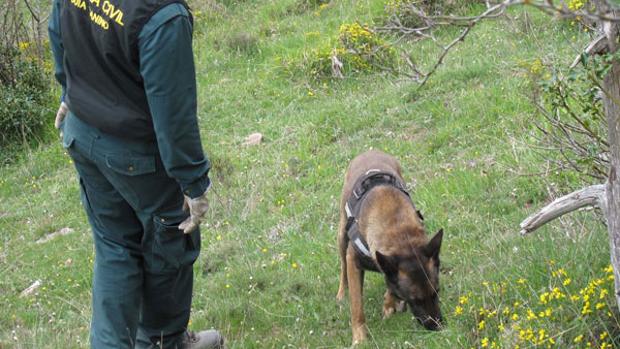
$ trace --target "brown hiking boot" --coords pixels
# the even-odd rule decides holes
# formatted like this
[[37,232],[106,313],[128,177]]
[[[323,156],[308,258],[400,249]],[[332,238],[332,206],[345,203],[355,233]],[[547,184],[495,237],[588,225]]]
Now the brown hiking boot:
[[195,332],[187,331],[184,335],[181,349],[225,349],[224,338],[217,330],[204,330],[206,331]]

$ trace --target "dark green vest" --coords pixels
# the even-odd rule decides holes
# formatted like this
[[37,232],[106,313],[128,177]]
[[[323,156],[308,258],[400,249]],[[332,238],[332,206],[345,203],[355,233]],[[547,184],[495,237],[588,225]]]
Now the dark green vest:
[[67,92],[65,100],[73,113],[87,123],[106,133],[124,138],[140,140],[154,140],[154,133],[152,119],[145,92],[139,64],[138,37],[143,27],[158,10],[171,3],[179,3],[188,7],[184,0],[64,0],[61,15],[61,25],[62,41],[65,53],[64,64],[67,80]]

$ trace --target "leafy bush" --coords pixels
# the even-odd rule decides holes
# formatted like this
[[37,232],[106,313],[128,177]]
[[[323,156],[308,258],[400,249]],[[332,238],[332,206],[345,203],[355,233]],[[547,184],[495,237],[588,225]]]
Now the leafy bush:
[[19,150],[24,141],[30,141],[43,133],[43,127],[50,118],[51,111],[47,107],[50,101],[50,87],[51,65],[46,57],[50,51],[46,44],[45,37],[45,21],[42,14],[48,12],[49,4],[39,0],[29,3],[33,6],[24,6],[23,2],[16,0],[5,0],[0,3],[0,31],[0,148],[2,148],[0,162],[4,162],[9,157],[10,149]]
[[363,26],[358,23],[344,24],[340,27],[338,40],[335,47],[328,45],[314,51],[311,62],[308,64],[311,75],[318,78],[331,76],[340,74],[344,75],[353,72],[367,72],[382,69],[386,69],[394,68],[397,63],[397,57],[396,50],[388,43],[382,39],[366,26]]
[[40,135],[46,122],[50,120],[51,112],[48,107],[50,96],[50,84],[41,62],[37,58],[25,54],[27,44],[21,43],[21,50],[9,48],[0,48],[0,146],[20,140],[28,140],[35,136]]
[[536,92],[538,96],[536,102],[543,121],[538,123],[543,149],[553,154],[545,154],[546,158],[556,165],[557,169],[564,171],[570,171],[582,177],[587,183],[593,178],[604,180],[608,174],[609,161],[606,120],[602,103],[602,93],[598,86],[598,82],[605,75],[611,61],[612,57],[606,55],[592,58],[583,57],[584,64],[571,69],[568,73],[564,73],[557,69],[547,68],[538,60],[531,64],[529,74],[533,76],[540,76]]

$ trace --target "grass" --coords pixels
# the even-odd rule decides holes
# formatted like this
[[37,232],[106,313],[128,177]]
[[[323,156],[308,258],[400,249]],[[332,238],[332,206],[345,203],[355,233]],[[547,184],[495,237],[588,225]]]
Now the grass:
[[[601,347],[603,342],[619,348],[618,315],[605,269],[609,263],[606,230],[593,212],[578,213],[558,221],[525,238],[518,235],[520,221],[551,198],[581,185],[569,173],[546,172],[546,163],[535,151],[532,121],[536,116],[528,97],[530,87],[523,66],[537,58],[566,65],[586,38],[572,28],[533,11],[512,10],[507,18],[481,24],[450,56],[424,89],[418,92],[412,83],[381,74],[358,74],[341,81],[315,80],[303,74],[304,57],[336,34],[341,23],[372,23],[383,16],[383,1],[334,1],[327,7],[299,6],[300,0],[245,1],[227,1],[208,9],[197,6],[195,48],[199,89],[199,115],[204,147],[213,164],[211,173],[214,183],[211,209],[202,228],[203,250],[195,266],[194,300],[191,329],[215,327],[223,331],[231,348],[339,348],[351,345],[348,301],[336,304],[339,266],[336,248],[337,206],[346,164],[357,154],[371,148],[387,151],[400,160],[417,206],[423,211],[430,234],[443,226],[445,233],[442,251],[441,300],[448,327],[441,332],[426,332],[405,313],[383,321],[380,316],[384,283],[380,274],[366,274],[364,305],[371,339],[360,348],[401,348],[540,347],[571,348]],[[90,313],[91,270],[94,256],[89,228],[80,203],[75,171],[57,141],[26,151],[0,170],[0,303],[0,348],[87,348]],[[436,50],[426,42],[413,47],[414,57],[421,62],[431,63]],[[76,231],[41,245],[34,241],[65,226]],[[244,138],[252,132],[262,132],[265,142],[255,147],[242,146]],[[18,295],[36,280],[43,282],[37,293],[25,298]],[[542,304],[540,296],[557,288],[565,296]],[[584,295],[589,294],[591,312],[583,315]],[[448,30],[441,35],[448,41],[453,33]],[[528,320],[528,308],[538,316]],[[542,329],[544,343],[537,343]],[[604,287],[609,293],[598,299]],[[551,306],[551,317],[543,313]]]

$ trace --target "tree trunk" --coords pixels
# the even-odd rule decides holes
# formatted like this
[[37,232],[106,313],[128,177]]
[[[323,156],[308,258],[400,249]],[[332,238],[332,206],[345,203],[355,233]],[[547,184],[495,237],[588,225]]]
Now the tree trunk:
[[[620,208],[620,181],[618,177],[620,166],[620,106],[617,101],[620,101],[620,63],[616,60],[604,80],[604,86],[606,95],[604,99],[606,117],[608,125],[608,138],[610,154],[610,170],[606,187],[607,203],[605,213],[607,223],[610,245],[611,262],[613,266],[615,279],[615,295],[618,306],[620,309]],[[615,28],[611,38],[608,35],[608,41],[615,43],[617,39]]]

